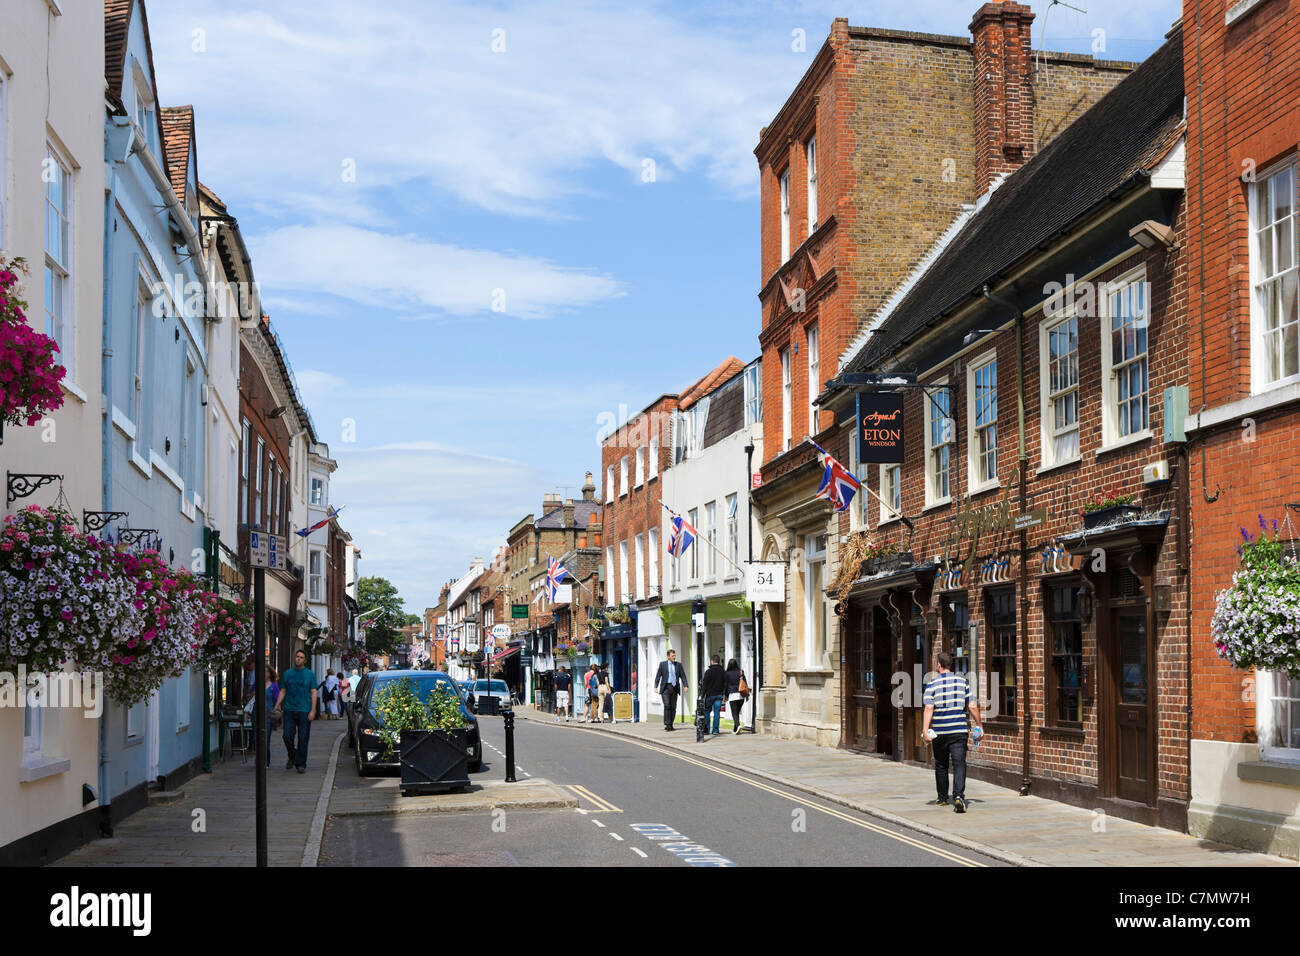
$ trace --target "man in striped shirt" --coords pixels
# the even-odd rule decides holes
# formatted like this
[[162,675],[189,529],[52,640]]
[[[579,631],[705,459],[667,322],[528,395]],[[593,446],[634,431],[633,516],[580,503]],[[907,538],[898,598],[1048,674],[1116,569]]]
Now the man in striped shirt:
[[923,737],[932,742],[938,798],[933,805],[944,806],[948,804],[949,782],[949,762],[951,758],[953,777],[953,804],[955,812],[964,813],[966,809],[964,794],[968,729],[967,712],[983,733],[978,706],[973,699],[969,684],[965,678],[952,672],[953,657],[945,651],[937,655],[938,675],[925,687],[923,700],[924,706]]

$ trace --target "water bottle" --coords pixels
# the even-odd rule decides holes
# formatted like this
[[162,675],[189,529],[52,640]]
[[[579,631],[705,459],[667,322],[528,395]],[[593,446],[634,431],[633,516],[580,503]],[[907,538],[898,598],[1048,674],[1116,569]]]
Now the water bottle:
[[977,749],[983,734],[982,727],[977,726],[972,729],[972,749]]

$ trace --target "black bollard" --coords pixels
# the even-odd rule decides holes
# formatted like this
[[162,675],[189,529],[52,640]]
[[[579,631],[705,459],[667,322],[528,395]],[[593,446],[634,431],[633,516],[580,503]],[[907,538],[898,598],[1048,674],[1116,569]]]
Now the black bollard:
[[505,782],[516,782],[515,769],[514,728],[515,715],[512,708],[508,708],[504,711],[503,720],[505,733],[506,751],[506,773]]

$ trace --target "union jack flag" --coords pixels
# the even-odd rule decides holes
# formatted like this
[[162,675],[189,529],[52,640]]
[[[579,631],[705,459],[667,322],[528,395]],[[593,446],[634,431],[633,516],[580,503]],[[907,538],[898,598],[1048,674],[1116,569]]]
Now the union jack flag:
[[828,499],[837,512],[846,510],[861,484],[841,463],[814,442],[820,454],[826,469],[816,497]]
[[680,515],[674,514],[670,524],[672,530],[667,547],[669,553],[676,557],[681,557],[693,543],[698,534],[697,530],[688,522],[683,519]]
[[562,578],[570,573],[557,559],[547,557],[547,577],[546,588],[549,600],[554,603]]

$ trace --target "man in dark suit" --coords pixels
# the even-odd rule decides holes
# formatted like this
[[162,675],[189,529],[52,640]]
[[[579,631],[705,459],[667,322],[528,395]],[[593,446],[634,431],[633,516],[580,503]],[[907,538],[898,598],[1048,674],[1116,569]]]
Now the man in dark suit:
[[654,687],[661,695],[664,706],[664,718],[665,730],[673,731],[679,692],[686,687],[686,677],[684,669],[676,660],[676,652],[670,648],[667,652],[667,660],[659,664]]

